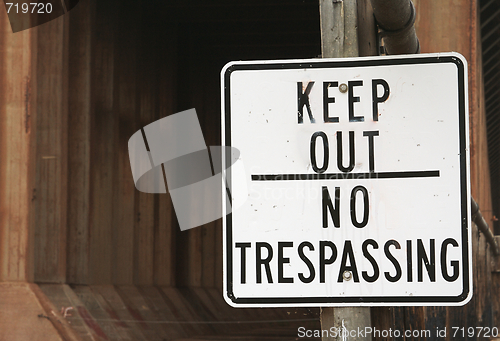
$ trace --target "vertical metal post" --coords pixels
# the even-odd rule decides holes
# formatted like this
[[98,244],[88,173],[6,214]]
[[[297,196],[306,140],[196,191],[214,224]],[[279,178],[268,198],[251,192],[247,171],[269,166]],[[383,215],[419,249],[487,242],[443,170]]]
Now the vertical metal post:
[[[320,0],[320,13],[322,48],[322,58],[359,57],[358,30],[358,10],[363,19],[370,17],[365,14],[371,9],[367,0]],[[323,336],[322,340],[326,341],[335,340],[347,340],[372,341],[371,335],[368,336],[364,333],[358,335],[358,330],[364,331],[366,327],[371,327],[371,319],[370,308],[362,307],[345,307],[341,308],[321,308],[321,330],[330,330],[333,326],[336,331],[342,330],[344,333],[335,337],[335,333],[328,333],[330,336]],[[370,51],[366,54],[376,54],[375,27],[373,20],[367,24],[361,25],[366,28],[367,32],[362,32],[363,51]],[[351,335],[346,334],[345,331],[349,331],[353,331]],[[366,47],[370,45],[371,48]]]

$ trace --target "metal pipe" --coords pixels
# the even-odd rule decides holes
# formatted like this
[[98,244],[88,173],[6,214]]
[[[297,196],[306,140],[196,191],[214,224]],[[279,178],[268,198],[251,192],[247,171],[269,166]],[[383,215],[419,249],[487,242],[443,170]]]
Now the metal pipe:
[[420,52],[420,47],[414,25],[416,13],[413,4],[410,0],[371,0],[372,5],[375,18],[380,29],[382,30],[381,35],[384,41],[384,45],[387,54],[393,55],[398,54],[414,54]]
[[485,236],[487,241],[491,246],[493,251],[496,256],[500,256],[500,248],[494,236],[487,223],[483,217],[478,205],[476,201],[471,197],[471,213],[472,221],[477,225],[479,229]]

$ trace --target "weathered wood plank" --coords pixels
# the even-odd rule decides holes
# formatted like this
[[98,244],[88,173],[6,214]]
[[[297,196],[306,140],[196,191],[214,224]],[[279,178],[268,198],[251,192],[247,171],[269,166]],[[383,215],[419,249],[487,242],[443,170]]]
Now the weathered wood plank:
[[114,321],[112,319],[99,303],[94,296],[93,292],[89,286],[81,286],[73,286],[71,287],[73,291],[85,308],[95,321],[100,327],[109,340],[121,340],[123,336],[116,330]]
[[[311,330],[320,329],[319,313],[319,309],[300,308],[250,309],[235,309],[229,306],[223,299],[221,294],[216,289],[190,288],[189,291],[196,294],[197,299],[203,301],[203,306],[211,312],[217,321],[214,327],[218,331],[218,335],[231,335],[235,339],[252,336],[259,339],[264,337],[275,336],[279,336],[283,339],[292,338],[297,338],[298,327],[303,327]],[[220,326],[219,322],[226,322]]]
[[[491,273],[489,261],[489,256],[490,250],[488,250],[486,239],[484,234],[478,232],[473,234],[473,263],[474,269],[473,273],[474,283],[474,302],[469,303],[474,312],[471,317],[467,322],[469,327],[492,327],[493,318],[491,296]],[[474,336],[471,340],[480,340],[481,337]]]
[[[190,322],[202,321],[197,311],[195,311],[182,295],[178,289],[169,287],[162,287],[161,292],[165,301],[176,315],[179,321],[192,321]],[[197,335],[209,335],[213,334],[213,329],[209,326],[205,324],[194,323],[189,325],[189,332],[188,330],[190,336]]]
[[[413,333],[420,333],[420,331],[425,330],[425,307],[405,307],[404,310],[405,317],[404,320],[404,330],[409,331],[414,335]],[[418,336],[419,337],[408,338],[406,339],[421,340],[426,340],[425,335],[424,337]]]
[[100,341],[109,340],[108,336],[95,319],[90,313],[87,309],[84,304],[72,289],[72,288],[67,285],[63,285],[62,288],[65,295],[69,300],[71,305],[74,309],[75,313],[67,317],[71,322],[72,324],[74,320],[79,320],[83,322],[84,327],[90,334],[93,340],[98,340]]
[[[203,42],[190,30],[179,31],[179,41],[185,41],[184,48],[179,50],[178,69],[182,70],[186,70],[182,77],[178,77],[177,87],[184,90],[177,96],[178,100],[177,110],[181,111],[192,108],[196,109],[202,130],[205,128],[205,120],[213,119],[206,114],[207,106],[206,98],[207,94],[207,90],[211,85],[204,83],[208,78],[205,69],[207,66],[200,63],[198,57],[201,52],[203,55]],[[209,265],[213,260],[212,256],[204,260],[204,247],[203,234],[210,224],[208,224],[203,227],[197,227],[181,232],[177,232],[177,244],[176,263],[177,267],[176,276],[176,284],[179,286],[202,286],[204,279],[210,282],[212,275],[208,275],[211,270],[207,269],[204,274],[203,265],[213,266]],[[205,248],[208,253],[212,249],[210,231],[205,241]],[[207,200],[203,210],[209,210],[211,201]],[[210,197],[209,193],[202,194]]]
[[57,308],[59,312],[62,311],[67,310],[66,320],[70,323],[71,327],[83,341],[91,341],[98,340],[96,335],[92,329],[83,319],[80,315],[78,308],[78,306],[82,306],[78,299],[69,286],[58,284],[41,284],[39,287],[45,295],[49,298],[53,305]]
[[62,339],[66,341],[84,341],[71,326],[64,316],[64,310],[61,312],[44,293],[37,284],[28,284],[30,289],[36,296],[40,304],[44,310],[46,316],[50,317],[50,320],[55,328],[58,332]]
[[[198,118],[202,127],[206,102],[205,104],[204,97],[206,92],[204,84],[199,80],[205,78],[201,63],[197,62],[198,58],[197,55],[201,50],[198,42],[191,32],[187,32],[187,43],[185,46],[186,61],[188,65],[185,83],[186,89],[190,89],[187,94],[186,103],[189,108],[194,107],[197,111]],[[185,285],[190,286],[202,286],[203,260],[203,227],[196,227],[189,230],[180,232],[186,235],[186,246],[185,256],[187,260],[187,265],[185,281]],[[208,209],[205,205],[204,209]]]
[[135,199],[135,207],[136,217],[134,231],[134,284],[139,285],[149,285],[153,284],[154,254],[154,238],[155,216],[155,202],[156,196],[148,193],[136,192]]
[[176,219],[175,214],[169,193],[159,195],[158,202],[158,223],[156,224],[154,249],[155,253],[154,258],[154,284],[161,286],[171,286],[175,285],[175,265],[176,243],[173,219]]
[[[180,288],[176,290],[182,297],[193,309],[196,313],[200,321],[207,321],[205,322],[215,321],[217,314],[213,314],[207,307],[198,297],[191,288]],[[209,324],[207,325],[215,332],[218,327],[213,325]]]
[[[393,308],[389,307],[370,307],[371,313],[371,324],[372,328],[379,330],[388,330],[389,328],[393,328],[394,314]],[[374,336],[373,339],[375,341],[383,340],[383,338]]]
[[158,287],[150,286],[138,288],[147,303],[149,308],[155,313],[161,326],[170,339],[176,339],[186,337],[190,334],[186,331],[189,327],[189,325],[177,323],[177,319],[173,312],[165,301]]
[[3,309],[0,309],[0,340],[29,340],[36,336],[38,340],[49,341],[62,341],[63,339],[51,322],[51,320],[40,316],[47,316],[37,297],[28,283],[0,283],[0,305]]
[[343,6],[344,28],[343,56],[344,57],[359,57],[358,26],[358,19],[357,14],[358,10],[357,1],[359,0],[347,0],[342,2]]
[[[204,75],[202,79],[198,83],[206,85],[198,88],[195,91],[203,93],[203,106],[198,114],[202,125],[202,129],[207,147],[220,145],[220,110],[218,110],[220,101],[219,97],[218,70],[217,66],[212,61],[208,56],[207,61],[207,71],[203,72],[203,70],[197,69],[196,72]],[[216,235],[217,221],[213,221],[201,227],[202,260],[201,277],[201,286],[206,287],[215,287],[216,251]],[[219,203],[214,202],[214,193],[204,193],[205,199],[205,210],[210,211],[219,210]],[[210,48],[204,44],[202,50],[203,55],[210,55]],[[214,170],[218,168],[215,164]],[[218,215],[221,216],[222,212]]]
[[114,287],[109,285],[103,286],[92,286],[92,290],[97,293],[101,298],[105,300],[108,306],[106,309],[108,313],[116,323],[126,330],[127,334],[134,340],[147,340],[147,335],[143,333],[143,329],[141,321],[136,320],[134,316],[132,316],[126,305],[121,298]]
[[323,58],[336,58],[343,57],[344,53],[344,29],[343,6],[343,1],[336,2],[325,0],[320,0],[320,11],[321,33],[322,55]]
[[[157,104],[156,99],[158,75],[156,71],[157,63],[157,55],[155,46],[157,45],[151,32],[154,32],[154,28],[146,16],[152,11],[151,4],[144,3],[141,7],[136,20],[140,21],[139,28],[140,41],[138,45],[137,56],[137,114],[136,119],[140,128],[155,121],[157,117]],[[134,284],[139,285],[152,285],[154,278],[154,237],[155,225],[158,219],[157,214],[157,200],[158,194],[154,195],[148,193],[136,192],[136,199],[135,206],[137,217],[134,233],[134,261]]]
[[[442,332],[447,326],[447,307],[426,307],[425,310],[425,329],[431,331],[432,335],[430,338],[426,338],[429,340],[435,339],[440,330]],[[406,319],[411,319],[413,316],[406,316]]]
[[197,228],[181,231],[176,220],[174,227],[177,229],[176,234],[176,286],[201,286],[201,266],[202,250],[200,228]]
[[357,0],[358,33],[358,37],[359,53],[360,56],[378,56],[377,29],[370,0]]
[[92,115],[91,119],[90,190],[90,241],[89,252],[90,256],[89,267],[89,283],[94,284],[107,284],[111,283],[113,265],[112,264],[112,224],[113,200],[114,158],[115,118],[113,114],[114,107],[113,96],[114,66],[114,28],[115,8],[112,2],[91,0],[93,33],[91,39],[91,60],[92,66],[91,89],[91,105]]
[[[137,123],[136,117],[137,105],[137,55],[139,35],[137,25],[131,25],[135,18],[135,14],[131,2],[123,2],[116,9],[117,20],[116,24],[120,33],[115,36],[114,73],[114,86],[115,118],[118,123],[114,126],[116,135],[114,161],[116,165],[113,188],[113,227],[113,274],[112,283],[119,285],[132,285],[134,280],[134,223],[137,217],[134,212],[136,191],[133,182],[128,151],[128,140],[140,127]],[[126,54],[127,58],[123,58]]]
[[13,34],[6,13],[0,20],[0,70],[2,77],[0,77],[0,161],[0,234],[0,281],[19,281],[32,280],[34,273],[34,239],[29,219],[32,197],[34,174],[35,135],[36,105],[36,32],[29,30]]
[[[498,299],[494,299],[492,300],[493,308],[493,323],[492,327],[495,326],[499,326],[500,320],[500,300]],[[495,271],[497,272],[492,273],[492,293],[497,294],[500,292],[500,272]]]
[[[205,288],[191,288],[190,291],[191,291],[192,299],[199,302],[210,314],[212,320],[221,321],[237,321],[239,317],[245,319],[246,316],[245,311],[246,309],[239,310],[237,314],[235,313],[234,309],[225,309],[228,305],[224,302],[216,302],[211,296]],[[230,323],[226,324],[213,324],[218,334],[234,334],[241,330],[241,326],[235,323]],[[223,303],[223,305],[216,304],[218,303]]]
[[223,245],[222,238],[223,234],[222,230],[223,228],[222,219],[216,220],[215,229],[215,248],[216,252],[215,253],[215,288],[217,288],[219,293],[222,293],[223,287]]
[[65,282],[66,276],[67,186],[67,135],[68,131],[67,110],[67,20],[63,16],[38,27],[37,48],[37,119],[36,123],[37,137],[36,171],[34,208],[35,234],[35,281],[40,282]]
[[[206,224],[202,227],[200,227],[201,231],[202,245],[202,270],[201,287],[214,287],[215,283],[215,231],[216,225],[215,221],[210,223]],[[207,193],[206,195],[208,203],[211,199],[209,194]]]
[[68,224],[67,247],[67,266],[66,279],[68,283],[83,284],[89,284],[89,237],[90,153],[91,142],[90,137],[91,105],[91,88],[91,2],[86,1],[76,8],[67,16],[69,20],[69,50],[72,52],[68,54],[68,133],[69,137],[68,142]]
[[234,319],[250,320],[254,320],[262,318],[266,318],[261,313],[262,310],[266,311],[269,310],[268,308],[264,309],[259,309],[255,308],[251,309],[238,309],[242,312],[238,314],[235,313],[235,308],[233,308],[226,303],[221,292],[217,289],[206,288],[202,288],[199,290],[206,290],[208,294],[214,303],[221,311],[225,311],[229,314],[232,314]]
[[[104,330],[113,328],[116,332],[116,336],[117,336],[119,340],[127,341],[128,340],[132,341],[136,339],[136,337],[129,327],[125,322],[121,321],[114,310],[109,304],[105,297],[100,294],[99,290],[95,289],[96,288],[91,286],[92,298],[98,306],[101,311],[97,312],[106,320],[105,322],[110,324],[111,328],[104,326]],[[94,317],[98,315],[94,315],[91,311]]]
[[[176,244],[175,237],[176,233],[174,223],[176,219],[172,201],[167,188],[167,193],[158,195],[158,221],[155,226],[154,263],[154,281],[155,285],[164,286],[171,286],[175,285],[175,264]],[[176,88],[175,84],[177,75],[176,66],[177,44],[177,28],[173,25],[167,25],[159,29],[161,36],[160,40],[163,42],[159,53],[166,58],[160,62],[159,69],[158,91],[157,95],[158,119],[168,116],[175,113],[176,97]]]
[[117,291],[131,315],[138,321],[141,327],[141,331],[146,335],[146,339],[154,341],[156,340],[161,341],[169,336],[159,323],[154,323],[160,321],[159,316],[154,311],[150,310],[146,301],[138,289],[134,286],[119,286]]

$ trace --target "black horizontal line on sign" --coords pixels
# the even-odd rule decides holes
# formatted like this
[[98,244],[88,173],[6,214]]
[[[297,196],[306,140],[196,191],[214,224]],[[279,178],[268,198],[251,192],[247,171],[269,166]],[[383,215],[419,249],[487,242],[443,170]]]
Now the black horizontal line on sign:
[[332,173],[310,174],[272,174],[268,175],[260,174],[256,174],[252,175],[252,181],[281,181],[304,180],[334,180],[357,179],[385,179],[408,178],[416,178],[437,177],[441,176],[439,170],[433,170],[431,171],[412,171],[390,172],[379,172],[357,173]]

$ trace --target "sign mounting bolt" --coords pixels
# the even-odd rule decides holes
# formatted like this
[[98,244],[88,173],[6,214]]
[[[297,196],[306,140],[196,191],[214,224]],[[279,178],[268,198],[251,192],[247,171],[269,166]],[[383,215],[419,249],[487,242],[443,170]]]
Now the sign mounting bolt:
[[344,270],[343,275],[344,280],[349,281],[352,279],[352,272],[350,271],[345,271]]
[[346,84],[344,83],[343,83],[339,85],[339,91],[342,93],[346,93],[348,90],[348,88]]

